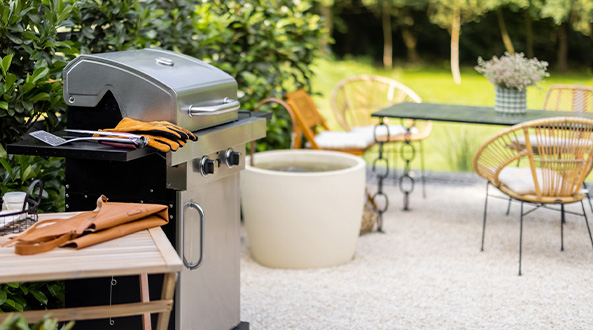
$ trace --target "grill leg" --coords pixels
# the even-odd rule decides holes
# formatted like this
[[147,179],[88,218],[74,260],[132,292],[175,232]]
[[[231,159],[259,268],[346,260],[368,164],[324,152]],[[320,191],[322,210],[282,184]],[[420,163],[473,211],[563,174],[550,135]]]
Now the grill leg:
[[522,239],[523,221],[523,206],[524,202],[522,200],[521,202],[521,208],[520,227],[520,237],[519,256],[519,271],[518,275],[520,276],[522,275],[521,268],[522,249]]
[[482,252],[484,247],[485,229],[486,225],[487,209],[487,202],[489,194],[488,195],[488,190],[490,183],[491,182],[487,182],[486,193],[484,210],[483,219],[483,228],[482,237],[481,250]]

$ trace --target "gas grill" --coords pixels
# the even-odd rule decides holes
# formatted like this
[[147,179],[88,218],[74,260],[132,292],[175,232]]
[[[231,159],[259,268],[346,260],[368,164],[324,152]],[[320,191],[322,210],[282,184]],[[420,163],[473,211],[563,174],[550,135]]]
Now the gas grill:
[[[195,58],[164,50],[145,49],[139,50],[79,56],[64,68],[64,98],[67,104],[67,128],[93,130],[115,127],[122,118],[127,117],[143,121],[167,121],[193,131],[199,139],[174,152],[162,153],[150,148],[126,149],[90,142],[78,142],[52,147],[29,137],[8,146],[8,153],[66,157],[66,211],[84,211],[94,209],[96,200],[102,193],[112,201],[166,204],[170,207],[170,223],[162,228],[186,265],[179,278],[175,299],[174,312],[169,329],[219,329],[248,328],[248,324],[240,321],[239,262],[240,245],[239,226],[239,173],[244,167],[245,144],[265,136],[265,118],[255,116],[252,112],[239,111],[236,81],[227,74]],[[138,278],[119,277],[87,280],[73,280],[66,283],[66,307],[132,302],[140,296]],[[78,322],[75,329],[141,329],[141,317],[126,317],[109,320]],[[151,296],[160,294],[160,279],[152,274],[149,278]],[[72,133],[58,132],[61,137]]]

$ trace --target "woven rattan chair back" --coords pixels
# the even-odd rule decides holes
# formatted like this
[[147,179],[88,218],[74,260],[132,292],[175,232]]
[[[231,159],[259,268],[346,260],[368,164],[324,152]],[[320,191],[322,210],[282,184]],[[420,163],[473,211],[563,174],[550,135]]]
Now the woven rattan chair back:
[[545,110],[570,111],[589,112],[593,112],[593,88],[584,86],[570,85],[551,85],[548,90],[544,101],[543,108]]
[[357,126],[375,125],[377,120],[371,117],[372,113],[391,105],[403,102],[421,102],[421,98],[416,93],[406,86],[394,80],[385,77],[370,75],[362,75],[348,78],[339,82],[334,88],[331,95],[331,103],[332,109],[337,120],[344,129],[348,131]]

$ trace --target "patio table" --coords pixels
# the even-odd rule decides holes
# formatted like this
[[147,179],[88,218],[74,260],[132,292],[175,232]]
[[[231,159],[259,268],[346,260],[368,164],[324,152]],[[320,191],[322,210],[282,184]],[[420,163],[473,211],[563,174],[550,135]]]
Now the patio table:
[[399,103],[378,111],[372,114],[373,117],[387,118],[405,118],[421,120],[428,120],[448,122],[509,126],[532,120],[539,119],[557,117],[577,117],[593,119],[593,113],[581,112],[574,112],[539,110],[527,110],[526,114],[521,115],[513,114],[498,114],[493,107],[425,103]]
[[[538,110],[529,110],[524,114],[498,114],[493,107],[427,103],[400,103],[380,110],[372,114],[372,117],[385,118],[392,118],[424,120],[489,125],[493,125],[510,126],[532,120],[539,119],[557,117],[577,117],[593,119],[593,113]],[[409,160],[407,160],[403,176],[400,180],[400,189],[404,194],[404,211],[409,210],[409,195],[413,190],[414,182],[409,173]],[[406,178],[412,184],[404,188],[401,184]],[[409,141],[404,142],[414,150]],[[381,190],[383,184],[379,184],[379,189]],[[383,195],[381,191],[376,194]]]
[[[141,301],[133,303],[34,311],[20,313],[31,323],[36,322],[50,312],[52,317],[60,321],[96,319],[137,315],[143,315],[144,329],[150,328],[150,313],[159,313],[157,329],[167,329],[177,277],[182,268],[182,263],[177,253],[160,227],[155,227],[78,250],[71,248],[57,248],[49,252],[33,255],[15,255],[13,247],[0,248],[0,283],[45,281],[113,276],[139,275],[141,291]],[[148,291],[147,274],[164,274],[163,287],[160,300],[148,301]],[[69,213],[39,214],[39,221],[73,216],[78,213]],[[7,240],[7,236],[2,236],[0,242]]]

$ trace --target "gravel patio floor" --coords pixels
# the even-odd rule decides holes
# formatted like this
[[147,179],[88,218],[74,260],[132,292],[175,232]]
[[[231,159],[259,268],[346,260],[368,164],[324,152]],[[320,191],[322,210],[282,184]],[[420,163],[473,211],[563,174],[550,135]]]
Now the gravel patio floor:
[[[290,270],[265,268],[250,257],[247,238],[242,230],[241,279],[241,320],[250,323],[251,329],[570,329],[593,329],[593,251],[583,217],[568,215],[564,231],[565,252],[560,252],[560,213],[547,210],[539,210],[525,217],[523,233],[523,276],[518,276],[519,204],[513,204],[510,215],[505,215],[507,201],[490,198],[484,253],[480,249],[485,189],[485,181],[474,175],[466,174],[429,175],[426,200],[422,198],[420,181],[411,197],[411,211],[402,212],[402,193],[393,185],[384,186],[390,200],[389,210],[384,216],[384,233],[370,233],[360,237],[354,259],[345,265],[322,269]],[[370,192],[376,191],[376,185],[369,183]],[[590,208],[586,203],[588,217],[593,219]],[[580,210],[580,203],[568,209]]]

